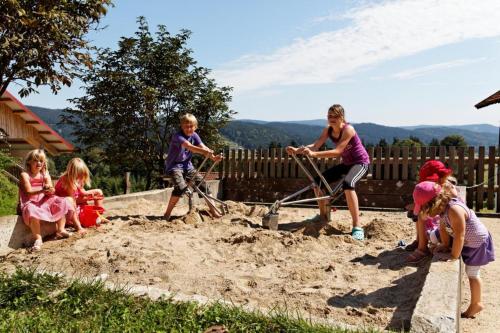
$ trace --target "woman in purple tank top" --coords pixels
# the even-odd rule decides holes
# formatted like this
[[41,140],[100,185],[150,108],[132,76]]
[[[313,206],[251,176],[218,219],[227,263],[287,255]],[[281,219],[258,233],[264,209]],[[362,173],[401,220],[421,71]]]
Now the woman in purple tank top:
[[[359,240],[364,240],[364,232],[359,221],[359,208],[358,199],[355,189],[357,182],[367,173],[370,162],[368,154],[353,126],[346,122],[343,108],[340,104],[335,104],[330,107],[328,111],[328,125],[322,132],[319,138],[313,143],[304,147],[298,148],[289,146],[286,151],[290,154],[303,154],[317,158],[322,158],[341,157],[342,161],[341,163],[325,171],[323,175],[329,183],[334,182],[340,179],[345,175],[343,182],[343,187],[348,207],[352,216],[353,226],[351,234],[354,239]],[[320,217],[322,221],[328,223],[328,207],[326,201],[317,201],[320,208]],[[325,143],[330,138],[335,145],[335,149],[323,151],[318,151]],[[320,196],[324,195],[322,189],[316,189],[316,195]]]

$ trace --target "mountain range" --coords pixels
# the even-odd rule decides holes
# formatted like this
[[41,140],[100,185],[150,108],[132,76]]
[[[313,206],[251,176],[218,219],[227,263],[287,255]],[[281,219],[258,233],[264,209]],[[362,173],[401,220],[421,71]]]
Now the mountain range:
[[[220,130],[221,134],[230,142],[237,146],[250,149],[269,146],[271,142],[284,146],[288,145],[293,142],[299,145],[312,143],[319,135],[326,124],[326,120],[320,119],[280,122],[272,122],[248,119],[232,120],[226,127]],[[388,144],[392,143],[394,138],[403,139],[411,136],[417,137],[423,142],[427,144],[433,139],[441,140],[445,137],[454,134],[462,135],[469,146],[493,146],[498,144],[498,128],[488,124],[477,124],[453,126],[442,126],[426,125],[395,127],[387,126],[371,123],[354,123],[355,129],[365,144],[377,144],[381,139],[385,139]],[[71,127],[59,124],[62,109],[52,109],[33,106],[27,106],[49,125],[65,138],[70,141],[74,141]]]

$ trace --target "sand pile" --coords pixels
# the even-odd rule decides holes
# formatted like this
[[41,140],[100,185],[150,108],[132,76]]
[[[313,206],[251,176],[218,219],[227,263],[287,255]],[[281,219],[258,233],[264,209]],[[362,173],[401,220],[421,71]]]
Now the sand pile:
[[351,226],[349,212],[338,211],[332,215],[334,222],[317,229],[317,233],[308,233],[311,226],[317,227],[316,210],[293,208],[280,209],[280,231],[261,229],[262,216],[268,211],[264,206],[251,207],[237,202],[228,202],[230,214],[220,219],[212,219],[207,213],[207,207],[202,205],[186,216],[187,207],[178,207],[173,211],[177,217],[168,223],[162,217],[165,203],[139,201],[109,212],[111,223],[89,231],[83,238],[74,237],[61,241],[46,242],[41,253],[29,254],[23,249],[12,252],[1,265],[2,270],[11,271],[16,265],[35,266],[76,276],[106,276],[115,283],[149,285],[183,295],[201,295],[214,299],[221,299],[266,310],[277,306],[285,307],[292,313],[299,311],[304,317],[323,318],[356,325],[373,325],[377,327],[399,329],[408,324],[424,274],[404,265],[405,254],[394,246],[400,238],[410,239],[414,233],[404,214],[365,212],[361,218],[369,238],[363,242],[353,241],[349,235]]

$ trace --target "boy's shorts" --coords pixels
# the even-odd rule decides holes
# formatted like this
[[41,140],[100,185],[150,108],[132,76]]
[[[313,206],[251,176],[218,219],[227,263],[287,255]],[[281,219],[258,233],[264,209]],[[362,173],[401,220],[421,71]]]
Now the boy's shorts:
[[[358,181],[362,179],[364,175],[368,172],[369,164],[356,164],[352,165],[338,164],[328,169],[322,173],[325,179],[329,184],[336,181],[340,179],[345,175],[342,186],[344,190],[354,190],[356,185]],[[315,177],[316,183],[323,185],[320,181],[320,177]]]
[[[188,188],[187,182],[192,181],[196,173],[196,169],[183,170],[179,169],[174,169],[167,173],[167,176],[171,177],[173,182],[174,188],[172,195],[181,197]],[[210,191],[206,184],[204,180],[201,184],[198,184],[198,187],[203,191],[208,194],[210,194]],[[203,179],[202,175],[198,173],[194,180],[197,184]]]

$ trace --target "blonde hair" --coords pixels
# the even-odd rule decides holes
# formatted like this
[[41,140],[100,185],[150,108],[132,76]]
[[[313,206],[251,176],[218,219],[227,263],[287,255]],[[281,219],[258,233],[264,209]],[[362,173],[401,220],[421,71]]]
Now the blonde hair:
[[198,126],[198,122],[196,118],[193,114],[189,113],[186,113],[180,117],[180,122],[181,126],[186,123],[193,124],[194,124],[196,128]]
[[446,207],[452,198],[456,197],[453,185],[447,182],[442,185],[441,190],[434,198],[425,204],[421,207],[421,211],[429,216],[434,216],[442,214],[445,211]]
[[45,153],[43,149],[36,149],[31,151],[30,151],[27,155],[25,159],[25,169],[29,171],[30,169],[30,163],[33,161],[39,161],[45,163],[47,162],[47,158]]
[[91,183],[90,178],[90,172],[84,161],[80,158],[73,158],[68,162],[66,170],[62,175],[65,182],[64,184],[66,189],[76,190],[77,188],[78,181],[81,180],[83,185],[90,186]]
[[344,108],[339,104],[334,104],[328,109],[328,113],[331,113],[333,116],[341,118],[342,121],[345,121],[345,115]]

